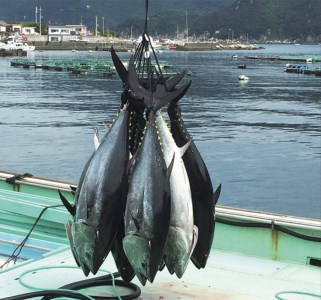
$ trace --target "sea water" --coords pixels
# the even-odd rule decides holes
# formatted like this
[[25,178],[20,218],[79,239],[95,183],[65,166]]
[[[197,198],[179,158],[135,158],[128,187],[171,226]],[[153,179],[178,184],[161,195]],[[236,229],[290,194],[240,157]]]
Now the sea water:
[[[215,189],[222,182],[222,192],[218,204],[248,209],[317,218],[321,218],[321,77],[284,73],[285,61],[247,60],[246,55],[278,55],[321,54],[321,46],[287,45],[263,45],[265,49],[254,51],[226,51],[186,52],[164,51],[158,54],[158,59],[165,60],[170,64],[193,72],[191,87],[181,101],[182,117],[208,168]],[[9,65],[12,58],[0,58],[0,169],[20,173],[28,172],[38,176],[77,182],[84,166],[93,151],[93,130],[98,126],[101,137],[106,132],[103,123],[111,124],[116,116],[119,107],[122,84],[119,79],[109,80],[96,76],[74,75],[64,72],[17,68]],[[50,51],[44,52],[36,51],[28,54],[28,58],[110,58],[110,52],[93,52]],[[246,75],[250,79],[245,82],[237,80],[239,75]],[[119,53],[120,58],[128,59],[131,53]],[[238,64],[246,64],[246,69],[237,69]],[[232,55],[237,55],[237,59],[232,59]]]

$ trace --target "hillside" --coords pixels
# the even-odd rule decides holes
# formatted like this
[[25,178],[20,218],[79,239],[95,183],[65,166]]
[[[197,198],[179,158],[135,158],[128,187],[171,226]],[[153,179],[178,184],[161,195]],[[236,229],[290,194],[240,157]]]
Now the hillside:
[[321,0],[254,0],[238,0],[231,6],[221,11],[219,14],[215,13],[209,14],[203,21],[203,26],[208,26],[220,31],[221,34],[227,36],[230,28],[234,33],[234,37],[244,36],[248,35],[251,38],[260,39],[264,38],[268,40],[282,40],[286,38],[292,40],[309,41],[321,41]]
[[[117,26],[121,22],[129,18],[144,17],[145,7],[145,0],[57,0],[53,1],[43,0],[19,0],[12,1],[4,0],[0,0],[0,19],[8,23],[22,21],[35,21],[35,7],[41,7],[43,19],[46,24],[49,20],[53,24],[79,24],[81,21],[88,26],[94,26],[96,15],[100,21],[104,16],[106,26],[110,28]],[[149,15],[157,15],[162,14],[168,11],[213,11],[224,8],[234,2],[234,0],[149,0]]]
[[[149,0],[149,28],[152,35],[173,36],[186,34],[187,26],[189,36],[201,36],[223,38],[237,38],[262,40],[296,40],[300,42],[321,42],[321,0]],[[116,30],[119,34],[129,36],[131,32],[135,38],[141,33],[144,23],[145,0],[57,0],[53,1],[41,0],[24,0],[14,1],[0,0],[0,19],[10,23],[22,21],[35,21],[35,6],[42,8],[43,23],[59,24],[76,24],[83,23],[93,30],[95,26],[95,17],[98,16],[98,30],[102,31],[103,22],[106,29]]]

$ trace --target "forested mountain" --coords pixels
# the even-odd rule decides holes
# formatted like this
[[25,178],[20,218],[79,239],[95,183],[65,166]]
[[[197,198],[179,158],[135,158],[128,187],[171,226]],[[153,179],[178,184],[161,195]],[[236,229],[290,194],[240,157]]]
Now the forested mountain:
[[[5,0],[0,0],[0,19],[9,23],[21,21],[31,21],[35,20],[35,7],[41,7],[44,23],[49,21],[53,24],[79,24],[82,20],[88,27],[95,23],[95,15],[100,20],[104,17],[109,27],[114,27],[126,19],[140,17],[144,16],[145,12],[145,0],[53,0],[15,0],[11,1]],[[160,15],[168,11],[213,11],[224,8],[234,2],[234,0],[149,0],[149,15]]]
[[[189,36],[202,36],[222,38],[241,38],[273,40],[282,40],[286,39],[302,41],[321,42],[321,0],[149,0],[149,27],[151,35],[173,36],[187,34],[187,27]],[[134,37],[141,33],[144,23],[145,0],[57,0],[53,1],[47,0],[0,0],[0,19],[9,23],[23,21],[35,21],[35,7],[41,7],[43,22],[54,24],[77,24],[82,23],[93,29],[95,25],[95,20],[97,15],[99,25],[98,29],[102,29],[102,24],[107,28],[127,36],[132,32]]]

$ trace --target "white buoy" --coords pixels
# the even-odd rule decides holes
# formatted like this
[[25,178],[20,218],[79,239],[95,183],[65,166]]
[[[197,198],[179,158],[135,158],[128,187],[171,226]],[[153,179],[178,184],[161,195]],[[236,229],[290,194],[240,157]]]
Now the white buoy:
[[248,79],[250,78],[244,75],[239,75],[239,80],[246,81],[250,80]]

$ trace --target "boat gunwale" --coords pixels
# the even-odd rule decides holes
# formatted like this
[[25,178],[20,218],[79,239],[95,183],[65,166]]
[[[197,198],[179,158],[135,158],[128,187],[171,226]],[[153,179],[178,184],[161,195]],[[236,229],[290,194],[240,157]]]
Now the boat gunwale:
[[[239,208],[230,207],[221,205],[216,205],[215,210],[215,215],[219,217],[238,219],[246,221],[250,221],[264,223],[274,225],[279,225],[298,228],[321,231],[321,220],[310,218],[265,212]],[[49,179],[36,176],[33,176],[15,180],[15,184],[25,184],[25,185],[41,187],[51,189],[57,189],[65,191],[71,192],[71,187],[77,188],[77,184],[71,182],[60,180]],[[11,173],[4,171],[0,171],[0,180],[5,180],[14,176],[21,175],[16,173]]]

